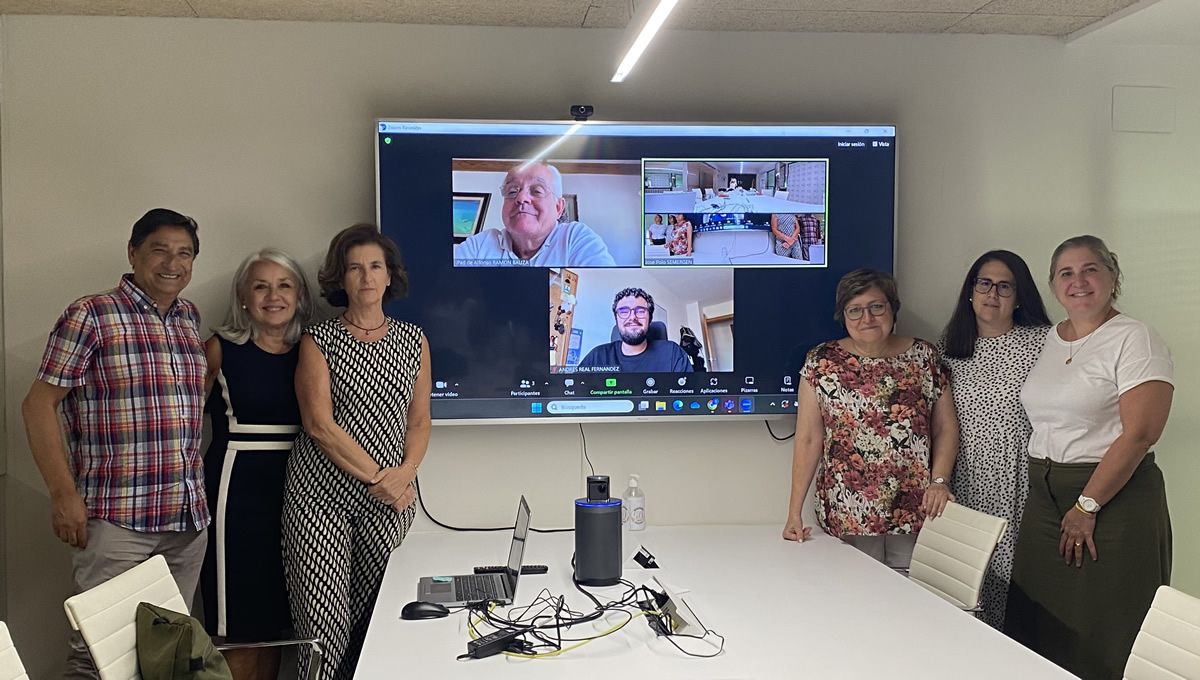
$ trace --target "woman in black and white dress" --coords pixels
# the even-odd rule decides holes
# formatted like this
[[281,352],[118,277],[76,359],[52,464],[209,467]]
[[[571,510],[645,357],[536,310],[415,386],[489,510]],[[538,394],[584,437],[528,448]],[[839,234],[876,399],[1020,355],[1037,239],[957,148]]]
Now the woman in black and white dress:
[[[288,466],[284,521],[285,566],[297,634],[322,639],[326,653],[321,679],[349,680],[353,676],[389,554],[402,541],[413,520],[414,481],[429,441],[431,384],[428,346],[420,327],[385,316],[382,303],[407,293],[407,279],[396,245],[371,225],[354,225],[335,236],[319,275],[322,294],[332,305],[346,307],[342,314],[307,328],[301,342],[296,385],[303,425]],[[307,677],[306,658],[301,659],[300,677]]]
[[[292,626],[283,572],[280,531],[286,461],[301,424],[294,383],[298,355],[297,342],[312,313],[313,302],[300,267],[288,254],[270,247],[248,256],[236,271],[230,293],[230,309],[224,323],[205,344],[207,362],[206,387],[210,395],[205,407],[211,418],[212,440],[205,456],[206,491],[213,522],[201,578],[207,632],[231,642],[258,642],[284,638]],[[236,680],[265,680],[277,678],[280,662],[279,648],[228,650],[225,655]]]
[[952,491],[960,504],[1009,521],[997,548],[982,587],[983,619],[995,628],[1002,628],[1017,532],[1027,493],[1027,453],[1031,427],[1020,402],[1020,391],[1039,354],[1050,322],[1028,266],[1021,257],[1007,250],[994,250],[983,254],[971,266],[962,284],[956,307],[942,338],[942,352],[950,371],[960,426],[960,445],[952,480]]

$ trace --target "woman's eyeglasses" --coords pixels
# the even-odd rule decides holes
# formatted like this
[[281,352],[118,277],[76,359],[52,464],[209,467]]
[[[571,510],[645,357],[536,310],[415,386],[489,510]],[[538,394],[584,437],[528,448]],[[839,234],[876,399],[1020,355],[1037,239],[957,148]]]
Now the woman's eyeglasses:
[[886,314],[890,309],[890,305],[880,302],[875,302],[865,306],[857,306],[847,307],[843,313],[846,319],[855,321],[859,320],[863,317],[864,313],[869,312],[872,317],[880,317]]
[[974,290],[981,294],[988,294],[994,287],[999,297],[1011,297],[1014,293],[1014,286],[1010,283],[1002,281],[1000,282],[995,282],[990,279],[984,278],[976,278],[974,284]]

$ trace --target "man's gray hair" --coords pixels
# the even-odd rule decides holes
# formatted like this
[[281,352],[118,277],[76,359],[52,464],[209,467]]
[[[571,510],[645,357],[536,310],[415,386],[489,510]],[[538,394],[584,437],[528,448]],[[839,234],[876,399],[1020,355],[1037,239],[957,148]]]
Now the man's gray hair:
[[534,166],[541,166],[547,169],[551,177],[551,187],[556,198],[561,198],[563,195],[563,182],[561,173],[556,167],[546,162],[538,160],[533,160],[514,167],[506,174],[506,177],[516,171],[524,171]]

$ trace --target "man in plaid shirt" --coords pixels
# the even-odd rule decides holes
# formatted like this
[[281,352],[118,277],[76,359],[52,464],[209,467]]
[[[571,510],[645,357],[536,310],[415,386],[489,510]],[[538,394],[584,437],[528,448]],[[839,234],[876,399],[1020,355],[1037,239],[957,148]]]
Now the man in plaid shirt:
[[822,235],[821,224],[819,218],[812,214],[802,214],[798,216],[798,224],[801,244],[805,253],[805,259],[809,259],[808,252],[808,247],[812,245],[817,245],[822,243]]
[[[199,336],[199,314],[194,304],[177,296],[188,285],[199,246],[195,221],[172,210],[153,209],[134,224],[127,252],[134,273],[124,275],[115,289],[79,299],[66,309],[51,332],[39,372],[21,407],[31,451],[50,492],[53,528],[59,539],[75,548],[73,559],[76,592],[89,589],[160,553],[165,557],[184,598],[191,604],[205,550],[209,516],[205,496],[200,445],[206,359]],[[96,677],[96,671],[77,633],[72,638],[67,677]]]

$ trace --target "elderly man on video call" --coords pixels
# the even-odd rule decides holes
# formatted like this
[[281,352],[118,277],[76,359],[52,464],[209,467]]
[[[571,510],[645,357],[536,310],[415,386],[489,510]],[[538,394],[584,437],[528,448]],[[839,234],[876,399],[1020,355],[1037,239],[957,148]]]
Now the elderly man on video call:
[[505,176],[500,192],[503,198],[502,217],[504,229],[485,229],[454,247],[455,265],[470,266],[478,259],[482,265],[493,265],[500,261],[538,266],[614,266],[615,262],[601,237],[584,223],[576,221],[560,222],[566,203],[563,194],[562,176],[555,167],[541,162],[531,162],[512,168]]
[[676,373],[693,372],[693,366],[688,356],[678,344],[667,339],[649,339],[648,334],[653,320],[654,302],[650,294],[639,288],[625,288],[615,295],[612,309],[620,339],[593,348],[579,364],[579,368],[607,368],[618,367],[620,372],[672,372]]

